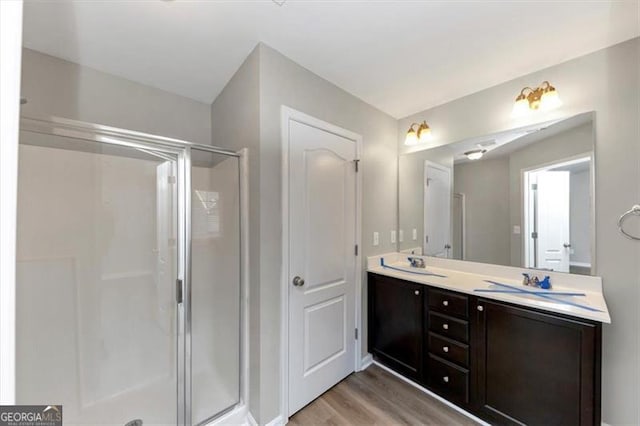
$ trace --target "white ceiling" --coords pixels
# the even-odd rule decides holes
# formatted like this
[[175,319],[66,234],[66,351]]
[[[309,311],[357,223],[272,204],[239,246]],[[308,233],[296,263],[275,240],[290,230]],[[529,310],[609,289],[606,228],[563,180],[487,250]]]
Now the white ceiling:
[[287,1],[281,7],[270,0],[238,1],[195,1],[181,0],[25,2],[24,46],[210,104],[256,44],[262,41],[314,72],[360,98],[397,118],[402,117],[549,66],[620,42],[640,35],[639,1],[529,1],[507,0],[475,1]]

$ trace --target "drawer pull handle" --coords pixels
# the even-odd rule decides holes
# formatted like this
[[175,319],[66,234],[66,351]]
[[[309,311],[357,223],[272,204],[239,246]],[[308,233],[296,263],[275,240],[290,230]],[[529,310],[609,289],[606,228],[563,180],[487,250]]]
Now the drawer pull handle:
[[443,380],[445,383],[449,383],[449,378],[448,376],[444,376],[443,379]]
[[448,330],[449,329],[449,325],[445,323],[445,324],[442,325],[442,326],[444,330]]
[[421,294],[420,293],[419,290],[415,290],[414,294],[417,295]]
[[447,346],[445,346],[442,348],[445,353],[448,353],[449,351],[449,347]]
[[479,311],[483,311],[483,306],[479,305],[477,307],[478,312]]
[[449,305],[449,302],[446,300],[445,299],[442,303],[445,307]]

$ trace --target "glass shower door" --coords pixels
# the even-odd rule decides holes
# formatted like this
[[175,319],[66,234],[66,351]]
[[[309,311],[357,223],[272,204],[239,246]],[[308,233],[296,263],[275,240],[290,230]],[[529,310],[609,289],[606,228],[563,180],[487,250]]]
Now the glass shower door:
[[193,424],[202,424],[237,404],[240,399],[240,331],[240,199],[239,162],[238,158],[193,148],[191,152],[191,234],[190,313],[190,346],[192,359],[191,366],[191,387],[191,420]]
[[175,292],[178,273],[177,152],[136,148],[22,131],[19,155],[17,257],[17,308],[16,391],[18,404],[63,404],[64,424],[125,424],[140,419],[144,424],[167,425],[178,423],[178,311]]

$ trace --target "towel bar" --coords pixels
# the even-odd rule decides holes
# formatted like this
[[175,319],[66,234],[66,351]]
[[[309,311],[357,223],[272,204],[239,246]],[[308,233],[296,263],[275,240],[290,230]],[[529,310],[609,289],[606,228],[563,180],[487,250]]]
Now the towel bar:
[[640,216],[640,203],[632,206],[630,210],[621,215],[617,223],[619,231],[626,237],[632,240],[640,241],[640,237],[630,234],[625,231],[623,227],[624,220],[631,215]]

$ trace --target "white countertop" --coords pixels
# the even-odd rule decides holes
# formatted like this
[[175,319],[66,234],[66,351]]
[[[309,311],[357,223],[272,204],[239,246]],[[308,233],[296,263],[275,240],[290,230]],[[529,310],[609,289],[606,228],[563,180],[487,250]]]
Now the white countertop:
[[[468,294],[487,299],[496,300],[606,323],[612,323],[603,294],[601,278],[543,271],[537,271],[520,268],[418,256],[425,260],[426,268],[412,268],[407,259],[408,255],[403,253],[391,253],[383,255],[369,257],[367,271],[404,280]],[[541,278],[545,275],[551,275],[552,289],[544,293],[562,301],[557,301],[523,293],[499,293],[477,292],[476,289],[497,289],[490,281],[517,287],[525,291],[543,291],[535,288],[522,286],[522,272],[531,273]],[[553,292],[583,292],[586,296],[556,296]],[[380,266],[382,257],[386,266],[402,269],[407,272]],[[425,272],[437,274],[441,276],[415,274]]]

